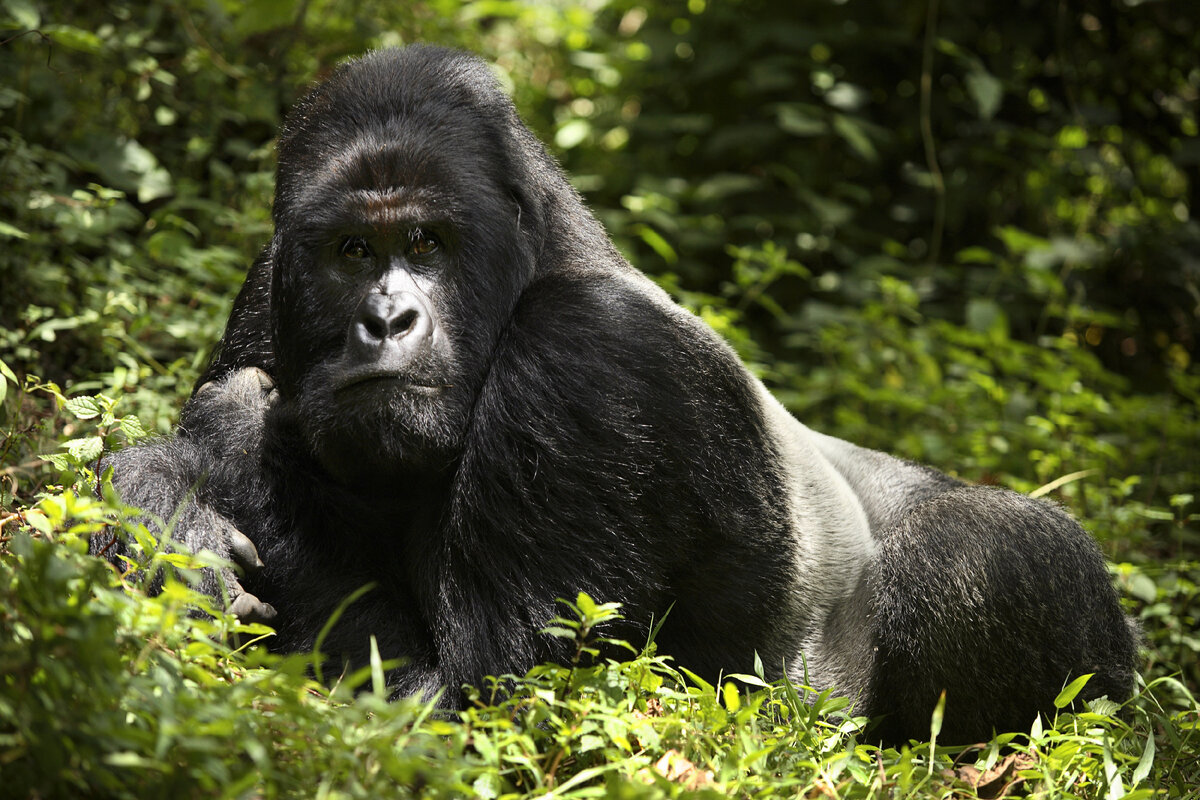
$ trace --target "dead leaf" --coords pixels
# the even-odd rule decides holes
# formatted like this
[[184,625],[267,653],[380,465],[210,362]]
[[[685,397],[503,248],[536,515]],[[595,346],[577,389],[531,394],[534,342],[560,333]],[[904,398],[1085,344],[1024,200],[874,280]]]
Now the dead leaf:
[[1010,753],[990,768],[982,771],[972,765],[960,765],[954,768],[952,776],[968,785],[984,800],[995,800],[1009,795],[1010,791],[1024,781],[1016,772],[1035,765],[1035,759],[1024,753]]
[[667,751],[663,756],[648,769],[642,769],[636,775],[643,783],[653,784],[655,779],[650,770],[669,781],[682,785],[685,789],[694,790],[711,784],[715,781],[712,771],[698,767],[676,750],[672,749]]

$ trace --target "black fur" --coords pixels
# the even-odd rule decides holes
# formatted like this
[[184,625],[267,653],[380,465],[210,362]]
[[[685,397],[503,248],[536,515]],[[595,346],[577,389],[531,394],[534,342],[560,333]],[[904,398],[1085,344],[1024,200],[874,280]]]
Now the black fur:
[[626,263],[479,60],[447,50],[414,47],[372,54],[339,69],[298,104],[281,134],[274,237],[247,276],[216,358],[186,409],[177,438],[119,453],[115,481],[129,501],[168,517],[198,481],[202,485],[173,535],[187,546],[246,554],[204,528],[214,515],[252,538],[265,566],[235,587],[250,615],[273,619],[280,650],[305,650],[340,601],[365,583],[376,584],[336,625],[323,650],[361,665],[374,634],[383,657],[407,660],[388,677],[398,692],[446,691],[446,704],[461,704],[460,685],[566,656],[559,640],[538,633],[562,599],[583,592],[624,605],[627,621],[617,633],[637,643],[670,606],[658,646],[701,676],[752,670],[756,652],[772,676],[802,674],[854,697],[889,740],[924,736],[939,692],[948,690],[947,734],[963,740],[985,737],[995,728],[1027,727],[1074,675],[1097,670],[1086,696],[1125,697],[1133,683],[1134,641],[1094,543],[1059,509],[1007,492],[968,487],[941,474],[811,432],[785,414],[717,336]]

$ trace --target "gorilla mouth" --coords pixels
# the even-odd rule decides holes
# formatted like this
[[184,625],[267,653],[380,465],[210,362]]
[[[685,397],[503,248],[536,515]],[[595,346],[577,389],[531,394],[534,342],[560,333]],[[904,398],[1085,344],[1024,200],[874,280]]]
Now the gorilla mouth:
[[386,371],[370,371],[359,374],[348,376],[334,387],[335,393],[346,391],[350,389],[370,385],[384,386],[401,391],[422,394],[436,394],[447,388],[449,384],[439,383],[434,383],[401,373]]

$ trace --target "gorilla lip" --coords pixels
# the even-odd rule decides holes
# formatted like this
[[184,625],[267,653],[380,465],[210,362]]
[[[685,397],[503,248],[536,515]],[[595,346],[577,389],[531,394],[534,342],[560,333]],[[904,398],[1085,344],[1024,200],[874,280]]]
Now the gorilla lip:
[[447,387],[442,384],[431,384],[415,380],[401,373],[387,372],[368,372],[363,374],[353,376],[339,383],[334,390],[338,392],[369,383],[378,383],[391,382],[397,384],[397,388],[414,391],[421,393],[436,393]]

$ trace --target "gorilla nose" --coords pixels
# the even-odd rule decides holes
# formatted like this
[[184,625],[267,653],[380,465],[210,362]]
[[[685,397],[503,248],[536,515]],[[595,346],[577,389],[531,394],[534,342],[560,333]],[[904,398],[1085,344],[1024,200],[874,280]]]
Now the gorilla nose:
[[390,350],[395,347],[411,356],[429,341],[433,331],[432,316],[422,299],[412,291],[393,294],[370,293],[362,302],[351,325],[351,342],[361,358],[379,357],[381,350]]

